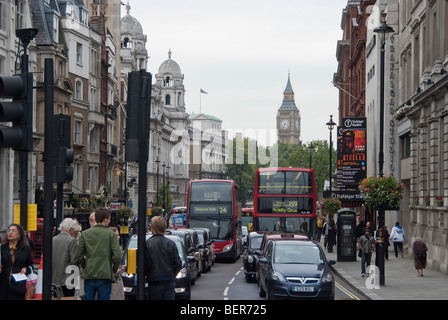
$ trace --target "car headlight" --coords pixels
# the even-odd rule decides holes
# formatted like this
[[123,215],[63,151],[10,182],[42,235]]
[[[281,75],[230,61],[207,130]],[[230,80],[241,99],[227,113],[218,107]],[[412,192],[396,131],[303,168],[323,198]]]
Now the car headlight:
[[233,246],[233,243],[231,243],[227,245],[223,248],[222,252],[226,252],[231,250]]
[[322,277],[322,281],[323,283],[330,282],[333,280],[332,274],[331,273],[327,273]]
[[281,273],[277,272],[274,271],[272,274],[272,280],[277,281],[286,281],[284,277]]
[[248,263],[253,263],[254,259],[252,255],[249,255],[248,258]]
[[183,278],[187,277],[187,270],[186,268],[182,268],[177,275],[176,278]]

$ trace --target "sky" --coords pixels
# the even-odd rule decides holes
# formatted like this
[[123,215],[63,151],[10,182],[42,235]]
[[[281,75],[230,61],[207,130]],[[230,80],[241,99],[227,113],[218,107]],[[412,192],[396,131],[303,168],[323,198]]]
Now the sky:
[[[231,136],[236,132],[241,132],[246,136],[264,141],[263,145],[271,145],[276,142],[276,114],[281,104],[289,73],[292,87],[295,93],[295,102],[301,113],[301,139],[304,144],[314,140],[329,140],[329,131],[326,124],[332,114],[334,122],[338,123],[338,90],[332,83],[333,75],[337,70],[336,49],[338,40],[342,40],[341,17],[348,0],[220,0],[128,0],[131,7],[130,15],[139,20],[147,37],[146,47],[149,55],[147,71],[155,75],[159,67],[168,57],[168,50],[172,52],[171,58],[178,63],[184,76],[186,110],[189,114],[202,112],[222,119],[222,127],[230,132]],[[122,5],[122,17],[127,13]],[[201,94],[200,89],[208,93]]]

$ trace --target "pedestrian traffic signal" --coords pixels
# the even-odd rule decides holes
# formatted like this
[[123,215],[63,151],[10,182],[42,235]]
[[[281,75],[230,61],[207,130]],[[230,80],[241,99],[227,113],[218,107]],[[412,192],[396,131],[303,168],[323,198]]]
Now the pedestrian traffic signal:
[[18,151],[32,151],[33,119],[33,77],[31,73],[27,73],[10,76],[0,76],[0,98],[9,100],[0,102],[0,122],[12,122],[12,127],[0,127],[0,148],[12,148]]
[[70,121],[71,117],[69,115],[60,114],[54,115],[55,119],[55,128],[56,132],[54,136],[57,142],[57,151],[56,158],[57,156],[56,167],[56,183],[62,183],[69,182],[73,180],[73,167],[70,166],[74,161],[74,153],[73,149],[70,149]]

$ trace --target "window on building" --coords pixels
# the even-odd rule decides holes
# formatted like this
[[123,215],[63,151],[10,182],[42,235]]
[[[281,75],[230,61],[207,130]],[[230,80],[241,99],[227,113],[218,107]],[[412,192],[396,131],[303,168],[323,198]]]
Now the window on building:
[[76,61],[78,64],[82,64],[82,45],[81,43],[77,43],[76,48]]
[[400,137],[401,145],[401,159],[409,158],[410,156],[410,138],[409,134],[407,134],[405,135]]
[[53,41],[57,43],[59,42],[59,17],[55,15],[53,15]]
[[75,119],[74,124],[74,130],[73,139],[74,144],[76,144],[80,145],[82,142],[82,119]]
[[16,29],[21,29],[23,28],[24,10],[24,4],[22,1],[18,0],[15,1],[16,20]]
[[75,98],[79,100],[82,100],[82,82],[79,80],[77,80],[75,84]]
[[165,103],[166,105],[170,105],[171,103],[170,99],[171,101],[171,99],[170,95],[166,95],[165,98]]
[[0,2],[0,30],[3,30],[4,26],[3,25],[3,18],[4,6],[2,2]]

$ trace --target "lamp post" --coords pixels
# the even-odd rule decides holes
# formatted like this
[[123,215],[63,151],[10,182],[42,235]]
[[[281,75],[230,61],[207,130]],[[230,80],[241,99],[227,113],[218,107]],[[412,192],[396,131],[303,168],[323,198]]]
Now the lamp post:
[[308,147],[308,148],[310,151],[310,156],[309,167],[311,170],[312,166],[312,153],[315,147],[313,145],[311,141]]
[[167,216],[169,214],[168,209],[169,211],[169,195],[170,189],[169,172],[170,167],[168,164],[166,168],[167,170],[167,183],[166,200],[166,205],[167,209],[166,207],[167,213],[166,211]]
[[[379,37],[381,47],[380,50],[380,105],[379,133],[380,131],[379,140],[379,159],[378,161],[379,169],[378,173],[379,177],[383,177],[384,153],[384,89],[385,47],[386,33],[394,32],[393,28],[386,24],[384,17],[382,17],[380,26],[374,29],[373,32],[377,33]],[[385,283],[384,242],[382,231],[382,227],[384,226],[385,212],[383,205],[378,208],[378,228],[376,244],[377,243],[376,265],[379,270],[379,275],[380,285],[384,285]]]
[[162,205],[163,213],[165,210],[165,169],[166,165],[165,162],[163,162],[162,167],[163,167],[162,172],[162,176],[163,180],[162,185]]
[[337,124],[332,120],[333,115],[330,115],[330,120],[326,124],[330,132],[329,139],[329,153],[330,151],[329,158],[329,190],[331,194],[332,188],[332,130],[335,128],[333,127]]
[[160,161],[158,155],[157,158],[155,161],[157,165],[156,178],[156,205],[159,206],[158,200],[159,194],[158,187],[159,189],[159,165]]

